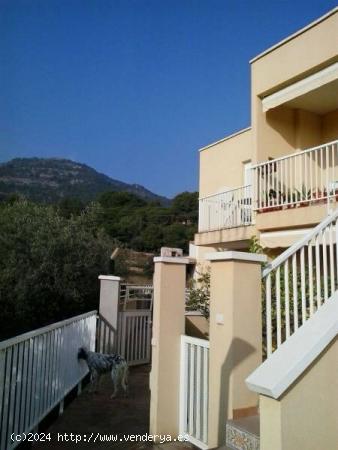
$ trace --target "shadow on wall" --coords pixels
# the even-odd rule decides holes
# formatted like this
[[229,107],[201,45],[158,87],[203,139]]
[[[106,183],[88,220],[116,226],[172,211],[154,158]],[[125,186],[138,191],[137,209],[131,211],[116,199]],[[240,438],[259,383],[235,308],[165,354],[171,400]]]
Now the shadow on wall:
[[[235,337],[232,341],[226,358],[222,366],[221,375],[221,388],[219,404],[219,411],[224,411],[224,421],[220,420],[219,425],[218,434],[219,442],[225,442],[226,423],[227,421],[233,417],[229,417],[229,404],[230,388],[231,376],[234,371],[243,361],[256,351],[254,347],[243,340]],[[247,388],[243,379],[243,389],[247,389]],[[212,380],[212,374],[210,374],[210,380]]]
[[295,148],[296,141],[295,130],[295,123],[296,117],[295,110],[283,106],[281,106],[274,109],[267,111],[266,116],[266,120],[267,124],[285,140],[291,147]]

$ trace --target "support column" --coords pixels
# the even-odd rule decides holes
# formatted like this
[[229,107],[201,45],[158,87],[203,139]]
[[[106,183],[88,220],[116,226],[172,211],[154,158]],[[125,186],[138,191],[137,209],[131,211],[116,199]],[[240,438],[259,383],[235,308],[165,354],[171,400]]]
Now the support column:
[[226,420],[247,416],[255,413],[258,403],[258,397],[246,387],[245,380],[249,374],[261,364],[262,358],[261,286],[261,263],[266,261],[266,256],[242,252],[228,251],[209,254],[207,259],[211,261],[210,315],[209,391],[209,448],[216,447],[225,443]]
[[100,293],[99,312],[112,326],[116,331],[118,326],[118,314],[119,302],[120,282],[121,278],[119,277],[107,275],[99,275],[100,285]]
[[186,266],[190,259],[181,257],[157,257],[153,259],[155,264],[154,281],[153,333],[152,344],[152,367],[150,377],[151,400],[150,405],[150,434],[166,434],[175,437],[179,434],[179,389],[180,367],[180,337],[185,331],[185,315]]

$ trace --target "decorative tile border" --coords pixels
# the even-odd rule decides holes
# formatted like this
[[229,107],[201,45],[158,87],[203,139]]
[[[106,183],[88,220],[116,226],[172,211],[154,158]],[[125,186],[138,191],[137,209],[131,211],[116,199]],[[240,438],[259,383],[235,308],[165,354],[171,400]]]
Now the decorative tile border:
[[260,450],[260,442],[258,437],[248,432],[235,427],[227,423],[226,430],[226,444],[232,448],[238,450]]

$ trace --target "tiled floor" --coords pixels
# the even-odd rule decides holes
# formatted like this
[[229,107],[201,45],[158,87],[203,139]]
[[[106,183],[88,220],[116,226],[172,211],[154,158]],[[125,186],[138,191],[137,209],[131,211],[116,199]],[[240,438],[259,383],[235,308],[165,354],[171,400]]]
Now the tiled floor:
[[[90,394],[87,389],[68,406],[63,413],[44,433],[50,433],[51,441],[41,442],[33,445],[33,450],[39,450],[81,449],[88,450],[115,449],[128,450],[140,450],[144,449],[151,450],[183,450],[195,448],[189,444],[176,442],[160,444],[162,445],[146,442],[133,442],[124,440],[125,435],[132,435],[145,436],[149,431],[149,366],[141,366],[136,368],[131,368],[130,379],[130,393],[128,398],[119,397],[115,399],[109,399],[112,392],[112,383],[109,377],[102,379],[100,390],[98,394]],[[113,436],[118,442],[104,441],[104,436]],[[78,443],[74,442],[77,434]]]

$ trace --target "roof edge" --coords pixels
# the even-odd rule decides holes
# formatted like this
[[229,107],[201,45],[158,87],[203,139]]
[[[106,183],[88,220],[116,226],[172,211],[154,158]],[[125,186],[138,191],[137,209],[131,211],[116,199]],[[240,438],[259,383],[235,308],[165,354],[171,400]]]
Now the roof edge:
[[221,139],[205,146],[199,149],[199,153],[200,152],[218,144],[235,137],[248,131],[253,127],[249,126],[236,132]]
[[264,56],[268,54],[300,35],[322,22],[331,16],[337,13],[338,13],[338,6],[337,6],[325,14],[304,27],[275,44],[262,52],[250,60],[249,61],[250,65],[251,64],[255,62]]

